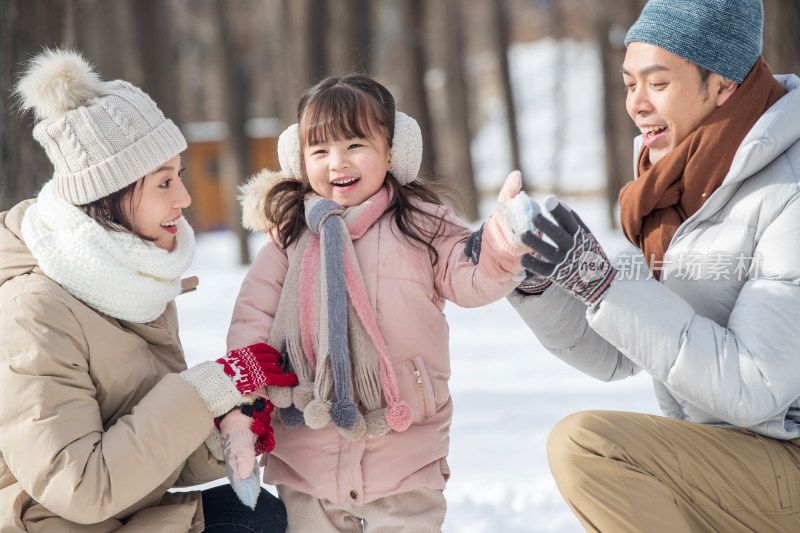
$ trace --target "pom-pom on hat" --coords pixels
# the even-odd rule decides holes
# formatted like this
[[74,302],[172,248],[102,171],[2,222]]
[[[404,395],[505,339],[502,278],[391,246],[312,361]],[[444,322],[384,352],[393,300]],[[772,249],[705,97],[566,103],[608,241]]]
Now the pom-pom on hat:
[[[405,185],[415,180],[418,175],[422,160],[423,141],[420,128],[416,120],[402,112],[395,112],[395,124],[390,155],[391,173],[401,185]],[[278,156],[282,172],[298,179],[302,176],[300,146],[298,126],[296,122],[282,132],[278,140]]]
[[91,65],[80,53],[67,50],[45,50],[31,60],[16,87],[21,106],[25,110],[32,109],[38,122],[33,131],[33,136],[44,148],[54,167],[53,180],[59,195],[73,205],[83,205],[104,197],[133,183],[186,149],[187,144],[178,127],[161,112],[150,97],[130,83],[120,80],[105,82],[94,72]]
[[742,83],[760,56],[762,50],[763,8],[761,0],[650,0],[644,8],[638,19],[626,34],[625,45],[635,41],[655,45],[737,83]]

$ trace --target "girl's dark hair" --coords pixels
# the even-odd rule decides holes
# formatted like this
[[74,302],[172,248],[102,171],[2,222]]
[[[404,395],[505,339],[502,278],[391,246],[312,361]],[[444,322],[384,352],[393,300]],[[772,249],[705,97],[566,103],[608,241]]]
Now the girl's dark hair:
[[[128,213],[132,213],[139,199],[135,194],[136,185],[144,180],[140,179],[117,191],[107,196],[78,207],[103,228],[110,231],[130,233],[146,241],[155,241],[155,238],[144,235],[134,229],[134,224]],[[127,211],[124,207],[127,202]]]
[[[391,149],[394,131],[395,105],[393,96],[383,85],[363,75],[351,74],[342,77],[330,76],[307,91],[298,104],[298,119],[301,155],[305,146],[324,142],[355,138],[368,138],[382,134]],[[416,180],[401,187],[391,172],[387,172],[384,187],[391,185],[393,193],[386,212],[392,215],[399,231],[411,241],[426,246],[434,264],[438,263],[438,254],[432,244],[434,239],[444,234],[450,223],[443,216],[426,212],[415,205],[414,199],[437,205],[443,205],[440,197],[432,187]],[[305,172],[305,167],[301,156],[302,177],[279,180],[267,193],[265,213],[267,218],[276,228],[282,246],[287,247],[300,237],[305,226],[303,197],[313,191]],[[421,223],[425,218],[434,222],[433,230],[428,229]]]

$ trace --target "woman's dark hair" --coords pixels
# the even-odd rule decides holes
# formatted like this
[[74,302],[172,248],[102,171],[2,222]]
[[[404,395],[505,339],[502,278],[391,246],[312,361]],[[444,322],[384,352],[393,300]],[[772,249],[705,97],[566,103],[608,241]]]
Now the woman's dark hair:
[[[133,221],[128,214],[133,212],[139,199],[135,193],[136,187],[144,178],[140,179],[117,191],[107,196],[86,204],[79,206],[85,213],[102,227],[109,231],[130,233],[146,241],[155,241],[155,238],[146,236],[135,230]],[[127,202],[127,210],[124,206]]]
[[[382,134],[391,149],[394,130],[395,102],[390,92],[378,82],[360,74],[351,74],[343,77],[331,76],[309,89],[301,99],[298,106],[298,120],[301,155],[305,146],[326,142],[354,138],[368,138]],[[434,239],[444,234],[450,223],[444,217],[426,212],[415,205],[414,199],[442,206],[442,201],[434,188],[416,180],[401,187],[389,170],[386,175],[384,187],[391,185],[393,193],[387,210],[393,217],[400,232],[413,242],[426,246],[435,265],[438,260],[438,254],[432,244]],[[302,177],[279,180],[268,192],[265,204],[266,217],[276,227],[282,246],[287,247],[299,238],[305,226],[303,197],[312,191],[301,156]],[[422,219],[429,219],[435,223],[432,231],[421,224]]]

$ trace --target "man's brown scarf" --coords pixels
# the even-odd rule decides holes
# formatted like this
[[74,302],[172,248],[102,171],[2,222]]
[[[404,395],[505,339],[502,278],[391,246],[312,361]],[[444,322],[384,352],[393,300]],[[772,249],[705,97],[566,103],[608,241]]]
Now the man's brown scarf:
[[664,255],[678,227],[698,210],[725,179],[739,145],[763,113],[782,97],[787,91],[774,79],[771,69],[761,57],[750,73],[725,104],[717,108],[679,145],[655,164],[650,164],[648,147],[643,147],[638,156],[637,167],[638,177],[623,188],[619,197],[621,224],[625,236],[642,251],[655,277],[659,278]]

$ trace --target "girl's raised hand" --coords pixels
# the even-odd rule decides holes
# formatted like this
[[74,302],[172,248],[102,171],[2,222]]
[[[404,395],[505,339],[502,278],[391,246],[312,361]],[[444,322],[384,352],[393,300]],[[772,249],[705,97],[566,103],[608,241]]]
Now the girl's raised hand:
[[533,217],[541,211],[537,203],[530,198],[525,192],[521,192],[521,171],[515,170],[508,175],[498,196],[497,209],[497,220],[505,238],[514,246],[523,247],[522,235],[527,231],[535,231],[536,229],[533,224]]

